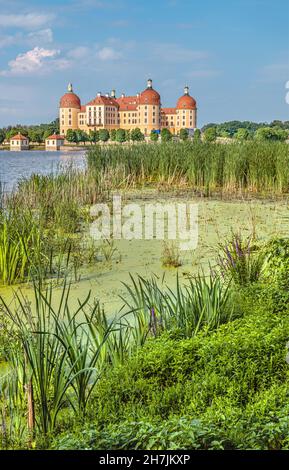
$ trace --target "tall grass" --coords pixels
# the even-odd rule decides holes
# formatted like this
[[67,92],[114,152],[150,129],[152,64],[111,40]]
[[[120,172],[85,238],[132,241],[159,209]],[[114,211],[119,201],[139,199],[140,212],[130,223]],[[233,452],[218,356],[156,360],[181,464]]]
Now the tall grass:
[[264,270],[266,258],[265,251],[253,243],[252,237],[246,238],[240,233],[233,233],[231,239],[220,246],[220,253],[218,259],[218,263],[222,276],[234,282],[238,286],[247,286],[260,280]]
[[42,290],[38,285],[34,285],[35,299],[33,303],[27,302],[21,294],[15,293],[17,307],[12,309],[2,297],[0,301],[2,317],[7,339],[6,351],[8,363],[8,371],[0,381],[0,409],[2,416],[2,441],[9,445],[17,439],[26,440],[28,446],[32,446],[36,434],[47,445],[50,436],[58,424],[64,410],[70,410],[78,421],[84,417],[93,391],[107,367],[115,367],[122,364],[144,344],[148,337],[155,337],[165,330],[177,330],[187,337],[195,336],[200,329],[210,330],[231,319],[233,312],[231,307],[228,288],[222,286],[219,279],[212,276],[208,279],[199,276],[183,288],[177,280],[176,291],[159,285],[155,279],[131,278],[132,284],[126,286],[129,295],[121,312],[110,321],[100,307],[99,301],[90,303],[90,292],[84,301],[73,307],[70,298],[70,288],[64,285],[60,300],[54,300],[52,287]]
[[[28,424],[30,419],[30,430],[41,432],[46,439],[55,427],[59,414],[64,407],[70,407],[79,418],[84,415],[88,400],[106,364],[106,355],[102,350],[110,335],[116,334],[117,328],[114,321],[100,323],[99,304],[88,305],[90,293],[85,300],[71,310],[70,295],[70,288],[63,287],[61,299],[57,302],[53,301],[52,288],[48,288],[44,293],[39,287],[35,286],[35,303],[33,307],[19,294],[15,294],[18,308],[12,310],[1,297],[2,313],[6,320],[7,337],[13,339],[7,351],[10,379],[5,381],[7,386],[13,391],[16,387],[27,391],[25,397],[21,396],[21,404],[23,409],[23,400],[27,401]],[[92,324],[97,324],[93,335],[91,335]],[[13,417],[13,413],[9,417],[8,424]],[[17,413],[18,404],[13,412]],[[8,409],[4,401],[4,410]],[[5,395],[2,390],[1,399]]]
[[[45,175],[33,175],[29,178],[20,181],[16,191],[5,195],[1,191],[0,202],[0,284],[13,284],[34,279],[44,280],[54,278],[58,284],[69,271],[73,271],[75,279],[79,279],[78,270],[85,261],[85,246],[82,242],[85,225],[89,222],[89,205],[102,198],[101,191],[95,183],[95,178],[87,173],[68,168],[64,173]],[[78,256],[83,252],[84,257]]]
[[219,277],[212,273],[208,278],[198,275],[186,285],[182,286],[178,277],[175,289],[170,288],[165,285],[163,279],[160,284],[155,276],[150,279],[145,279],[139,275],[136,279],[131,275],[131,284],[124,283],[128,295],[122,297],[125,304],[130,310],[134,311],[137,327],[137,333],[140,337],[139,343],[143,344],[148,334],[156,335],[159,331],[177,329],[187,337],[195,336],[200,329],[211,330],[216,328],[221,324],[230,320],[234,313],[229,287],[223,285]]
[[184,185],[209,195],[216,191],[228,194],[249,193],[259,193],[280,194],[289,192],[289,149],[286,143],[264,143],[263,142],[248,142],[227,144],[186,142],[182,143],[163,143],[159,145],[118,146],[96,147],[88,150],[87,159],[89,171],[96,174],[100,178],[105,179],[105,175],[111,176],[113,186],[129,185],[155,184],[168,186],[175,185]]

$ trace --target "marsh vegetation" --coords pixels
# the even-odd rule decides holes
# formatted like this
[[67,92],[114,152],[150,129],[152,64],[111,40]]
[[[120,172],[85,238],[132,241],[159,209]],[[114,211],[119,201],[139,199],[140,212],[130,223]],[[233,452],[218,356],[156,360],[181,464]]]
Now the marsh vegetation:
[[[122,284],[119,307],[112,316],[104,309],[102,299],[87,290],[83,299],[71,301],[73,287],[79,284],[83,269],[99,267],[101,273],[112,262],[123,264],[123,254],[119,246],[109,239],[97,243],[87,234],[91,222],[90,205],[108,200],[116,189],[126,194],[154,189],[160,197],[167,191],[198,196],[205,201],[215,198],[213,212],[223,199],[250,200],[256,196],[265,208],[268,199],[282,205],[285,223],[289,185],[288,145],[280,143],[245,142],[226,145],[184,142],[143,145],[94,147],[87,152],[87,168],[83,171],[69,169],[63,173],[45,176],[35,175],[20,182],[13,193],[1,196],[0,221],[0,282],[2,286],[15,286],[13,302],[8,302],[4,291],[0,303],[0,353],[3,366],[0,379],[1,448],[173,449],[178,448],[226,449],[235,448],[276,449],[289,447],[288,408],[288,368],[285,359],[289,330],[289,241],[280,231],[271,240],[259,233],[256,213],[248,212],[248,230],[225,227],[226,235],[219,236],[210,252],[206,270],[191,256],[190,269],[185,265],[176,245],[164,245],[158,259],[160,270],[174,272],[174,281],[168,283],[165,276],[132,274]],[[20,288],[30,284],[33,294],[29,301]],[[204,232],[202,242],[208,244],[208,232]],[[204,222],[208,228],[210,215]]]

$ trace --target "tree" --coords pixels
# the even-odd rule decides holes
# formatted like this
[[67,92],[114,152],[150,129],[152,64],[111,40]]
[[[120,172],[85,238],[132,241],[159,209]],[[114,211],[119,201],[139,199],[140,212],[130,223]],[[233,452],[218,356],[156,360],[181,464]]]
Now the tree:
[[99,135],[99,131],[97,130],[90,130],[89,133],[89,138],[90,142],[96,144],[100,139]]
[[172,135],[169,129],[165,128],[164,127],[161,131],[161,138],[162,142],[167,142],[171,140],[172,139]]
[[0,144],[2,144],[5,139],[5,131],[2,129],[0,129]]
[[71,143],[78,143],[78,137],[75,130],[71,129],[68,129],[66,135],[66,140]]
[[223,138],[231,138],[232,136],[232,134],[227,130],[220,130],[218,133],[218,127],[217,129],[217,135]]
[[9,129],[6,133],[6,139],[8,140],[15,135],[19,133],[20,133],[25,136],[28,136],[28,130],[21,127],[14,127]]
[[288,131],[275,127],[276,128],[264,127],[263,128],[259,128],[255,133],[255,138],[260,141],[285,141],[288,137]]
[[45,138],[46,139],[51,135],[53,134],[51,133],[50,129],[48,129],[44,131],[43,135],[43,139],[45,142]]
[[109,140],[110,134],[109,136],[109,131],[106,129],[100,129],[99,132],[99,138],[102,142],[106,142]]
[[136,128],[132,130],[130,136],[132,141],[142,141],[144,140],[144,136],[140,129],[138,128]]
[[188,140],[189,134],[188,130],[186,128],[182,128],[180,131],[180,139],[184,141],[187,140]]
[[125,130],[125,133],[126,141],[130,141],[131,139],[131,137],[130,130]]
[[116,129],[112,129],[110,132],[110,140],[112,141],[116,141]]
[[194,132],[193,140],[194,142],[198,142],[201,141],[201,133],[200,129],[196,129]]
[[249,131],[245,128],[239,128],[236,133],[234,137],[239,141],[243,141],[248,140],[250,135]]
[[215,127],[213,127],[206,129],[204,132],[204,138],[205,142],[215,142],[217,137],[217,132]]
[[154,142],[158,141],[159,137],[159,134],[157,132],[153,131],[151,131],[150,138],[150,140]]
[[124,129],[117,129],[116,134],[116,141],[120,143],[122,143],[126,141],[126,133]]
[[28,136],[31,142],[37,143],[39,144],[43,142],[44,138],[44,133],[42,129],[38,128],[32,128],[28,130]]
[[81,142],[85,145],[85,143],[89,140],[89,136],[88,135],[85,131],[78,129],[75,131],[76,135],[76,142],[77,144]]

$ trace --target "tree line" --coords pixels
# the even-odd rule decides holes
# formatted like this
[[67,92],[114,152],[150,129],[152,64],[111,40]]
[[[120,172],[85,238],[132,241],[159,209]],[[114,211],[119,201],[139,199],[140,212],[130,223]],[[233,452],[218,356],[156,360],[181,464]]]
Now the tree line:
[[[194,140],[203,140],[208,142],[212,142],[216,141],[218,137],[241,141],[255,139],[259,140],[282,141],[288,140],[289,130],[289,121],[283,121],[276,120],[269,123],[256,123],[249,121],[231,121],[219,124],[213,123],[207,124],[201,129],[195,129],[193,137]],[[79,129],[75,130],[71,129],[68,130],[66,136],[67,141],[76,144],[81,144],[102,142],[113,141],[121,143],[131,141],[143,141],[145,137],[139,128],[130,130],[120,129],[114,129],[110,130],[104,129],[92,129],[88,132]],[[40,144],[44,143],[46,138],[52,134],[59,134],[59,119],[56,119],[48,124],[25,126],[20,125],[10,126],[0,129],[0,145],[4,140],[8,140],[13,136],[19,132],[28,137],[30,141]],[[157,141],[161,137],[161,141],[170,141],[175,137],[168,128],[163,128],[160,133],[152,130],[150,137],[150,141]],[[186,140],[190,138],[188,130],[184,128],[180,130],[178,137],[182,140]]]
[[[77,144],[81,143],[85,144],[87,142],[93,143],[102,142],[107,142],[108,140],[117,142],[122,143],[130,141],[144,141],[145,137],[139,128],[137,128],[130,130],[126,130],[121,128],[119,129],[111,129],[110,131],[106,129],[94,130],[90,130],[88,133],[84,131],[79,129],[75,130],[69,129],[66,134],[66,141]],[[173,135],[168,128],[163,128],[160,133],[153,131],[151,132],[150,137],[151,141],[158,141],[160,136],[162,141],[170,141],[173,137]],[[183,140],[186,140],[189,136],[188,129],[181,129],[179,137]]]
[[249,121],[231,121],[218,124],[214,123],[207,124],[202,128],[202,132],[207,140],[215,141],[217,137],[230,138],[234,138],[238,140],[248,140],[254,138],[261,140],[275,140],[283,141],[287,139],[289,134],[289,121],[274,120],[270,123],[257,123]]
[[34,142],[39,144],[44,143],[46,138],[53,134],[59,134],[59,120],[58,118],[51,122],[47,124],[33,125],[22,125],[8,126],[0,129],[0,145],[6,140],[8,140],[15,135],[19,133],[29,138],[30,142]]

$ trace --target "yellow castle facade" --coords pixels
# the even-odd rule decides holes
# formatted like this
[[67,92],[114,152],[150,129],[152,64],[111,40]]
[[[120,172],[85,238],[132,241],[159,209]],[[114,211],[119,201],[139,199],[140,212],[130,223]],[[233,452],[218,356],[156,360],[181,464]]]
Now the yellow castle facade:
[[69,129],[78,129],[86,131],[95,130],[106,129],[110,130],[119,128],[127,130],[138,128],[147,136],[153,131],[158,131],[163,128],[167,128],[174,134],[178,134],[182,128],[193,129],[197,128],[197,105],[195,99],[190,95],[188,85],[184,89],[184,93],[177,101],[176,107],[172,108],[166,108],[162,107],[160,94],[153,88],[151,79],[149,79],[145,90],[133,96],[126,96],[123,93],[120,97],[116,97],[115,89],[104,95],[100,92],[89,102],[83,106],[80,99],[74,92],[71,84],[68,85],[68,91],[61,97],[60,102],[59,116],[60,122],[60,134],[65,136]]

